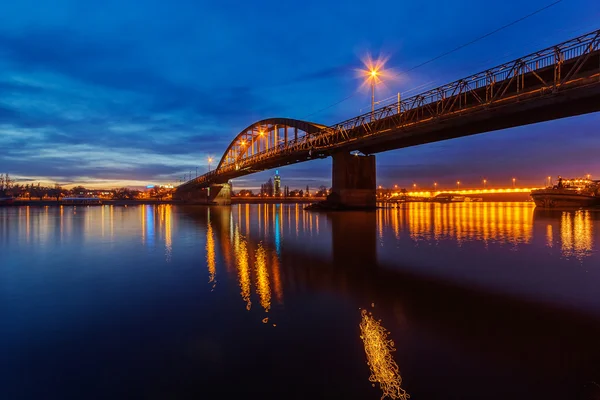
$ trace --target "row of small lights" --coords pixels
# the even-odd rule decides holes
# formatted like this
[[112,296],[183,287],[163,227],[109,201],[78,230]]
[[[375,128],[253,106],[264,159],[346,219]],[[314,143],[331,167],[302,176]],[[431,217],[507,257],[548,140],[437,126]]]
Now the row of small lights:
[[[514,188],[515,187],[517,178],[512,178],[512,183]],[[485,188],[488,182],[487,179],[483,179],[482,182]],[[461,189],[460,188],[461,181],[456,181],[457,189]],[[550,175],[546,178],[548,179],[548,184],[550,184],[552,179]],[[434,189],[437,189],[438,183],[434,181]],[[591,176],[590,174],[586,174],[587,180],[590,180]],[[417,189],[417,184],[413,182],[413,189]],[[573,180],[573,182],[583,182],[583,180]],[[394,189],[398,188],[398,184],[394,184]],[[378,189],[382,189],[384,188],[380,185],[379,185]],[[570,182],[572,181],[566,180],[564,181],[566,182]]]
[[[461,189],[460,188],[461,181],[456,181],[457,187],[457,189]],[[484,184],[484,189],[486,186],[488,181],[486,180],[488,179],[485,179],[481,182]],[[516,183],[516,178],[512,178],[513,187]],[[434,182],[434,188],[437,189],[438,182]],[[413,183],[413,189],[415,189],[417,188],[417,184],[415,183]],[[399,187],[397,186],[399,185],[395,184],[394,187],[396,189]],[[377,188],[381,189],[383,188],[381,185]],[[548,179],[551,179],[549,176]]]

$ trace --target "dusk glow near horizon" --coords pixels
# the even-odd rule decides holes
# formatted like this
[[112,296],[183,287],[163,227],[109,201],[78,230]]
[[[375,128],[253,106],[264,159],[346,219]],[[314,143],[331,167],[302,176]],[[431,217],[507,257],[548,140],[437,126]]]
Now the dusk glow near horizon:
[[[0,17],[0,173],[7,173],[20,182],[57,182],[66,186],[84,185],[89,188],[175,184],[215,168],[228,145],[244,128],[260,120],[273,117],[294,118],[327,126],[371,110],[371,85],[357,79],[357,71],[367,67],[376,72],[375,108],[399,95],[406,98],[598,28],[600,3],[590,0],[562,1],[538,14],[438,59],[442,55],[515,20],[515,8],[524,16],[549,4],[547,0],[520,2],[510,0],[503,7],[466,0],[435,3],[427,13],[420,3],[391,3],[367,22],[363,3],[305,1],[300,5],[269,1],[258,3],[236,3],[234,14],[227,3],[188,2],[172,6],[159,2],[140,5],[111,2],[80,5],[75,1],[61,0],[43,5],[28,1],[6,3]],[[483,178],[489,187],[535,187],[544,185],[549,176],[583,177],[589,174],[599,180],[600,113],[596,113],[391,151],[377,154],[377,184],[385,187],[456,188],[482,187]],[[293,188],[331,186],[331,158],[279,168],[283,183]],[[275,174],[275,168],[233,180],[234,189],[257,188]],[[252,21],[274,21],[285,14],[286,24],[257,24]],[[481,17],[488,6],[494,15],[493,21]],[[363,21],[364,29],[357,29],[357,21]]]

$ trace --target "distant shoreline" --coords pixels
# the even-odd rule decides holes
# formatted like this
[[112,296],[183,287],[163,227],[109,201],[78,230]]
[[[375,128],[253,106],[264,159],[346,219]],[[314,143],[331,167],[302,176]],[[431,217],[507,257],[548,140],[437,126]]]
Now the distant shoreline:
[[[200,204],[190,204],[176,200],[155,200],[151,199],[137,200],[125,200],[101,199],[102,204],[66,204],[56,200],[24,200],[16,199],[11,203],[5,204],[1,204],[0,207],[20,207],[24,206],[43,207],[68,206],[91,206],[112,205],[116,206],[135,205],[158,205],[162,204],[185,205],[202,205]],[[311,197],[296,198],[274,197],[269,198],[263,197],[232,197],[232,204],[253,204],[266,203],[270,204],[283,203],[311,203],[324,200],[323,196],[319,198]]]
[[83,206],[114,205],[144,205],[167,204],[179,204],[179,202],[170,200],[165,200],[161,201],[157,200],[116,200],[108,199],[106,200],[102,200],[102,204],[65,204],[60,201],[52,200],[15,200],[9,204],[2,204],[0,207],[8,207],[31,206],[43,207],[50,206]]
[[[325,200],[325,197],[244,197],[239,196],[231,198],[231,205],[240,204],[303,204],[316,203]],[[499,193],[497,194],[489,194],[477,195],[484,202],[532,202],[531,198],[528,193]],[[115,200],[109,199],[107,200],[102,200],[102,205],[124,206],[135,205],[158,205],[162,204],[185,205],[194,205],[175,200],[155,200],[151,199],[137,200]],[[55,206],[79,206],[73,204],[63,204],[59,201],[53,200],[14,200],[14,202],[9,204],[1,204],[0,207],[8,207],[31,206],[38,207]],[[87,206],[87,204],[81,204],[80,206]],[[91,204],[89,206],[97,206]]]

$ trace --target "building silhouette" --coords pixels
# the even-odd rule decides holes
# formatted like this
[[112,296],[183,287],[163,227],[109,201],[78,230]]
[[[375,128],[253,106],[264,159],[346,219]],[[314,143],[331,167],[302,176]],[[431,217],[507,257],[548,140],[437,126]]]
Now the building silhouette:
[[281,178],[277,169],[274,178],[274,192],[275,196],[279,197],[281,194]]

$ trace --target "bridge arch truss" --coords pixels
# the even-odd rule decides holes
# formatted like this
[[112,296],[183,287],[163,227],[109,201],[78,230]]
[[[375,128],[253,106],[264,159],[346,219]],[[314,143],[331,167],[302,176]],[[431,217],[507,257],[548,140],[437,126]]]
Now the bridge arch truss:
[[325,126],[309,122],[299,120],[283,118],[272,118],[259,121],[249,126],[238,134],[228,147],[222,157],[216,169],[221,172],[231,169],[239,169],[240,165],[247,159],[262,154],[270,153],[273,150],[285,149],[287,147],[292,147],[306,140],[309,135],[314,135],[326,128]]

